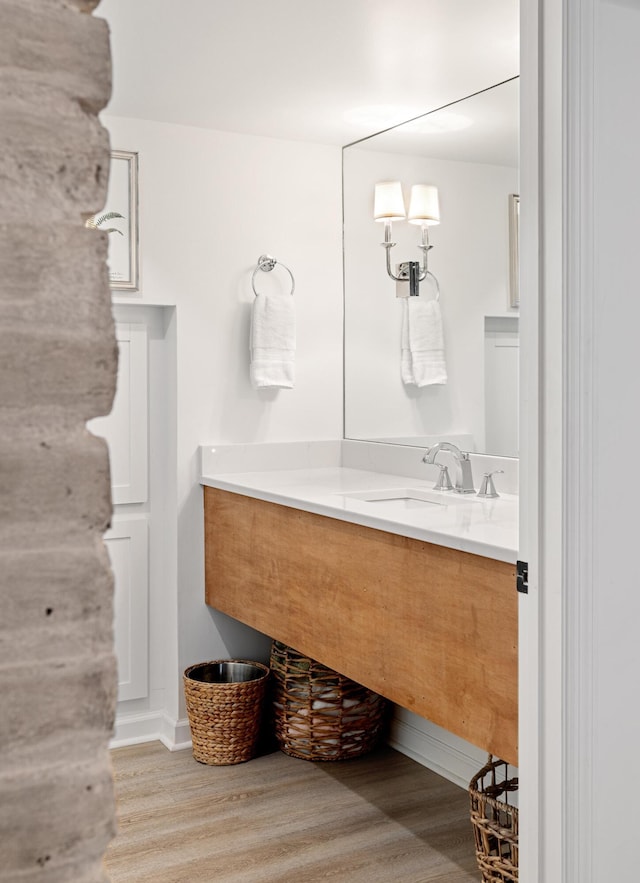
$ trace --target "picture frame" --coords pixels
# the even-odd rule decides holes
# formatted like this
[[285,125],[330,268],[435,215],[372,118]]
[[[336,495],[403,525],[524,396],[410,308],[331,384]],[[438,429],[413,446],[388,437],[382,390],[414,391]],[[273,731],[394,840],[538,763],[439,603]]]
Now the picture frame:
[[509,307],[514,309],[519,307],[520,303],[519,288],[519,208],[520,198],[518,194],[509,194],[508,199],[509,239]]
[[109,234],[109,246],[108,259],[110,288],[114,290],[137,291],[139,287],[138,234],[138,152],[114,150],[111,153],[110,171],[107,198],[104,209],[86,221],[86,226],[101,230]]

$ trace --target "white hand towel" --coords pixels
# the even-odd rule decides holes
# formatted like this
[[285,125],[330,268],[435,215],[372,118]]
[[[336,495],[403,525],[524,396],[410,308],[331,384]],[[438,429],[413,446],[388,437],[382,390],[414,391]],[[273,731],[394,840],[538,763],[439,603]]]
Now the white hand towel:
[[413,298],[408,297],[402,299],[402,315],[401,338],[401,373],[402,379],[405,385],[410,385],[415,384],[415,378],[413,372],[413,368],[409,336],[409,308],[408,301]]
[[290,295],[279,295],[259,294],[254,300],[252,311],[250,353],[250,374],[252,385],[256,388],[294,388],[295,320],[294,298]]
[[434,299],[424,300],[420,297],[407,297],[403,304],[401,351],[401,371],[403,382],[421,387],[437,384],[447,384],[447,376],[441,313],[439,302]]

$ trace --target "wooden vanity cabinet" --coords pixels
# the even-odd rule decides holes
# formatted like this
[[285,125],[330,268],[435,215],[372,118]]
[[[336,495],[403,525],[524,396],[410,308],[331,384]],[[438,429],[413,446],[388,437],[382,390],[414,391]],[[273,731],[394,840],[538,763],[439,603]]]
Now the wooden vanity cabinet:
[[515,565],[205,486],[205,571],[207,604],[317,660],[504,760],[517,764],[517,602]]

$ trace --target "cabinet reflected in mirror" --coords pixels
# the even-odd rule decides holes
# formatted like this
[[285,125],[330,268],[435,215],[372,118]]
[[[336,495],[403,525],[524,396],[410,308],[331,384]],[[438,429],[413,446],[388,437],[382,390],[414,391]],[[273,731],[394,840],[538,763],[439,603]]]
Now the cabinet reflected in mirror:
[[[518,192],[518,77],[343,149],[345,314],[345,437],[425,446],[446,438],[465,450],[514,457],[518,455],[518,313],[510,304],[509,196]],[[396,293],[407,294],[408,283],[396,283],[386,274],[383,225],[373,220],[375,184],[382,181],[402,181],[406,205],[412,184],[430,184],[439,188],[440,224],[429,227],[429,268],[439,283],[447,383],[422,386],[405,383],[401,372],[402,316],[408,302]],[[393,223],[390,256],[393,271],[403,261],[420,261],[420,227],[402,221]],[[420,284],[420,301],[436,297],[436,286],[428,279]]]

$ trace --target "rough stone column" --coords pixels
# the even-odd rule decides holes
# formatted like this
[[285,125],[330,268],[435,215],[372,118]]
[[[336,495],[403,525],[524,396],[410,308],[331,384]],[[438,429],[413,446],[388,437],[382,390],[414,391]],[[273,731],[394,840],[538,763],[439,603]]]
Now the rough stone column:
[[96,118],[110,95],[110,49],[106,23],[90,14],[99,0],[0,0],[0,881],[87,883],[106,880],[101,857],[114,832],[113,788],[107,746],[113,725],[116,680],[112,640],[112,577],[102,538],[111,516],[108,454],[104,443],[85,431],[85,420],[110,412],[115,386],[117,357],[106,266],[106,235],[84,228],[84,219],[104,206],[109,164],[109,137]]

